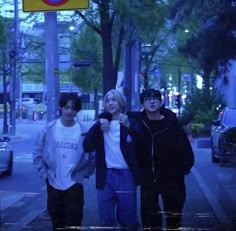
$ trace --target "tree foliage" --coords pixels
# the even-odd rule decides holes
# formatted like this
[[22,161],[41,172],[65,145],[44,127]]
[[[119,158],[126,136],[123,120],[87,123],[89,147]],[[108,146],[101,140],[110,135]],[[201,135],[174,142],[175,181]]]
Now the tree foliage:
[[[101,43],[100,39],[97,34],[92,31],[90,27],[84,27],[80,29],[80,34],[78,40],[76,38],[71,40],[71,47],[73,47],[72,58],[74,60],[91,60],[91,67],[77,67],[73,68],[72,73],[72,79],[74,83],[78,86],[82,87],[83,91],[88,93],[93,92],[95,88],[100,92],[102,91],[101,81],[102,77],[102,62],[101,47]],[[76,50],[80,50],[82,48],[84,52],[77,52]]]
[[[179,46],[179,51],[188,58],[196,61],[202,70],[202,74],[204,81],[204,90],[210,94],[209,90],[210,88],[210,78],[217,73],[220,67],[225,67],[222,69],[227,70],[228,61],[236,57],[236,38],[235,34],[236,24],[236,8],[235,1],[223,0],[224,1],[215,0],[217,1],[208,0],[184,1],[178,0],[175,4],[171,12],[176,22],[177,27],[181,24],[183,28],[188,24],[186,20],[193,19],[198,22],[195,27],[195,30],[191,37],[187,39],[186,43]],[[192,3],[192,8],[189,7]]]
[[7,38],[6,31],[6,27],[4,21],[4,19],[1,15],[0,17],[0,45],[1,47],[5,46]]
[[[181,117],[181,121],[183,125],[187,125],[191,122],[193,124],[193,130],[197,130],[197,135],[209,135],[211,125],[213,120],[217,118],[221,109],[224,108],[225,104],[222,100],[222,98],[216,91],[212,91],[210,95],[206,95],[206,91],[202,91],[201,89],[195,88],[193,92],[188,98],[185,105],[184,104],[183,112]],[[198,127],[201,129],[195,129],[194,127]],[[196,133],[196,131],[193,131],[193,133]]]
[[[76,14],[80,16],[88,26],[94,30],[101,38],[102,44],[102,49],[103,77],[102,81],[103,89],[103,94],[112,88],[115,88],[117,80],[117,74],[120,67],[122,48],[127,42],[140,40],[141,37],[144,42],[152,42],[153,44],[157,41],[154,36],[152,40],[148,33],[156,36],[157,29],[160,28],[160,24],[164,22],[163,16],[166,11],[161,8],[165,5],[165,1],[156,1],[152,0],[138,1],[130,1],[122,0],[112,1],[102,0],[98,1],[93,0],[90,9],[86,11],[76,11]],[[153,54],[156,50],[154,48]],[[156,49],[160,46],[158,45]]]

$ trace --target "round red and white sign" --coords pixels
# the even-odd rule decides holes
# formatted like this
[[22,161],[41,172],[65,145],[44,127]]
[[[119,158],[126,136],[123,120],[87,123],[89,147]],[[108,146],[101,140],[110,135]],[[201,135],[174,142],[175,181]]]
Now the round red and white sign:
[[70,0],[42,0],[44,3],[50,6],[60,6],[68,2]]

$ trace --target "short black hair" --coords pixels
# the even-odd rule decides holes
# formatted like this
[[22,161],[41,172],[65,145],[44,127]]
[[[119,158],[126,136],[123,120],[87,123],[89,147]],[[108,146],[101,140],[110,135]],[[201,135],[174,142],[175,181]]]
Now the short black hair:
[[80,97],[77,94],[73,93],[63,93],[60,95],[59,102],[59,107],[61,108],[65,106],[66,106],[67,102],[71,100],[73,104],[76,111],[79,112],[81,109],[82,105]]
[[159,99],[161,101],[162,96],[160,91],[159,90],[151,89],[145,89],[147,90],[143,90],[143,91],[140,95],[140,103],[143,104],[145,98],[148,97],[155,97]]

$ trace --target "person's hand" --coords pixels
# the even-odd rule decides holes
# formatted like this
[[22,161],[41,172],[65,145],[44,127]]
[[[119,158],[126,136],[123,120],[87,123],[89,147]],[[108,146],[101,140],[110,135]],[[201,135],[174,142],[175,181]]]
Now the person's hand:
[[101,124],[100,129],[102,129],[100,130],[104,132],[108,131],[109,127],[109,121],[106,119],[103,118],[99,119],[99,120]]
[[121,124],[125,127],[129,128],[129,124],[130,126],[128,118],[129,117],[125,114],[121,113],[120,116],[119,120],[120,124]]

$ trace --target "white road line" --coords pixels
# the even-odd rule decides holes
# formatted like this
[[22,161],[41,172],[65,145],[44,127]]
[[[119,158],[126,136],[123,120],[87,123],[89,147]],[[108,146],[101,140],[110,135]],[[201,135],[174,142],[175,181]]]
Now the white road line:
[[32,163],[32,153],[23,152],[21,153],[16,153],[14,156],[13,161],[16,162],[27,162]]
[[18,192],[20,193],[14,192],[9,192],[9,195],[7,195],[1,196],[0,194],[0,209],[3,210],[9,207],[15,203],[19,200],[23,198],[26,194],[25,192]]

